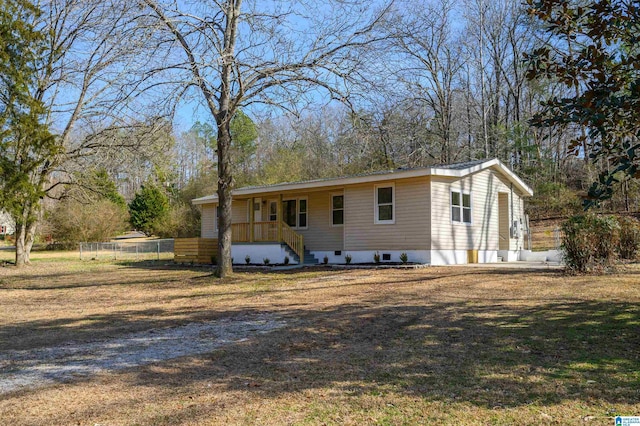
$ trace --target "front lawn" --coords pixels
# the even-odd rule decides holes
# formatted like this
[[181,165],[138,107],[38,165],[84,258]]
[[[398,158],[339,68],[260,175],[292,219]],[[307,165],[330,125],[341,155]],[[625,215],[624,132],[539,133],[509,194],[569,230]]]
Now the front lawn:
[[[222,282],[212,277],[209,268],[179,268],[161,263],[120,264],[76,261],[42,262],[20,271],[12,267],[0,268],[0,355],[42,353],[42,349],[111,339],[151,330],[155,333],[189,324],[262,318],[266,315],[283,323],[284,327],[226,343],[211,352],[73,378],[0,395],[0,420],[9,425],[80,425],[271,424],[408,424],[613,424],[613,415],[640,415],[640,266],[631,266],[617,274],[600,277],[566,277],[552,270],[497,269],[459,266],[406,270],[336,270],[321,268],[276,272],[238,273]],[[15,366],[0,363],[0,373],[6,378]]]

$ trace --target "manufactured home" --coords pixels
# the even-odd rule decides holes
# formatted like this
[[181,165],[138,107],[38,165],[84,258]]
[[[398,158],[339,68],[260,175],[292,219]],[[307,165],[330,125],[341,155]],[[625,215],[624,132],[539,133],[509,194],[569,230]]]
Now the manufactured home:
[[[267,258],[273,263],[282,263],[286,256],[293,263],[315,263],[327,258],[329,263],[345,263],[348,256],[353,263],[372,263],[376,254],[382,262],[399,262],[401,254],[406,253],[409,262],[434,265],[495,262],[519,260],[524,244],[524,230],[526,223],[523,199],[533,195],[532,189],[496,158],[439,166],[388,171],[346,177],[240,188],[232,192],[232,255],[235,263],[244,263],[247,257],[257,264]],[[202,238],[217,238],[217,194],[192,200],[202,208]]]

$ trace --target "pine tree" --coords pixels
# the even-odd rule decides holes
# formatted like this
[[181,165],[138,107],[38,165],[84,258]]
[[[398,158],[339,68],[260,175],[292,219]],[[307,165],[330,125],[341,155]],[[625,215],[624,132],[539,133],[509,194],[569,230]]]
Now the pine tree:
[[16,265],[20,266],[29,263],[29,253],[34,240],[35,224],[38,219],[40,200],[43,196],[43,182],[33,178],[41,169],[50,167],[49,159],[55,156],[58,149],[55,138],[43,123],[43,117],[46,111],[44,105],[33,96],[39,60],[45,48],[45,36],[30,24],[39,13],[38,9],[27,0],[0,0],[0,189],[1,193],[0,206],[12,216],[16,225]]
[[159,225],[168,213],[169,205],[167,197],[162,190],[153,185],[143,185],[129,205],[130,221],[132,226],[137,230],[149,236],[156,232]]

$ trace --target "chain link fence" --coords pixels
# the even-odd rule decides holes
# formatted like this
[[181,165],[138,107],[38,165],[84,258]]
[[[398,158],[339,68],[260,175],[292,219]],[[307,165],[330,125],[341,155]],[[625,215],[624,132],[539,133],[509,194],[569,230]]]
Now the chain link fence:
[[96,260],[103,259],[140,261],[147,260],[173,260],[174,256],[174,239],[160,239],[156,240],[133,242],[122,241],[114,242],[84,242],[79,244],[80,260]]
[[560,228],[555,226],[553,236],[554,234],[554,249],[556,250],[560,250],[562,241],[562,233]]

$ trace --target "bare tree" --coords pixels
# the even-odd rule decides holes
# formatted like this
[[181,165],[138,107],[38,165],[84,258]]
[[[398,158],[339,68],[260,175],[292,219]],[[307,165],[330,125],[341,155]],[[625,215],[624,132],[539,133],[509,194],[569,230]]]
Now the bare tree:
[[[47,36],[45,53],[37,59],[38,75],[32,90],[33,96],[47,107],[46,124],[55,136],[56,149],[44,154],[32,150],[28,155],[40,155],[38,168],[29,175],[30,184],[45,197],[56,196],[62,186],[73,182],[73,170],[79,160],[113,148],[120,143],[112,139],[90,137],[100,133],[101,129],[120,127],[133,123],[132,111],[138,116],[143,107],[144,98],[131,96],[140,88],[140,84],[131,84],[135,79],[137,67],[146,62],[139,49],[146,34],[142,31],[134,31],[135,8],[117,0],[42,0],[36,5],[42,12],[32,24]],[[38,218],[42,210],[42,201],[34,203],[22,202],[22,210],[16,214],[16,222],[20,222],[16,235],[16,265],[29,264],[29,255],[34,239]]]
[[[167,61],[153,72],[174,71],[184,83],[181,93],[187,95],[194,87],[217,124],[218,196],[221,215],[219,223],[219,261],[217,273],[222,278],[231,272],[231,191],[233,187],[230,122],[237,110],[256,104],[265,104],[293,110],[303,102],[319,96],[319,87],[332,98],[344,100],[348,98],[353,83],[361,74],[364,56],[357,52],[376,40],[375,29],[386,11],[371,12],[368,2],[331,1],[321,2],[253,1],[245,4],[240,0],[228,0],[212,2],[190,2],[142,0],[165,30],[158,33],[158,46],[168,46]],[[181,56],[176,56],[170,51],[177,45],[181,48]]]
[[464,65],[460,44],[453,31],[451,22],[454,9],[454,2],[450,0],[440,0],[429,3],[410,1],[403,3],[403,10],[391,29],[400,66],[393,74],[398,81],[405,86],[409,98],[413,100],[413,104],[423,105],[433,116],[430,128],[433,139],[438,144],[437,161],[448,164],[453,158],[453,153],[457,150],[454,144],[458,140],[453,128],[454,114],[454,93],[458,76]]

